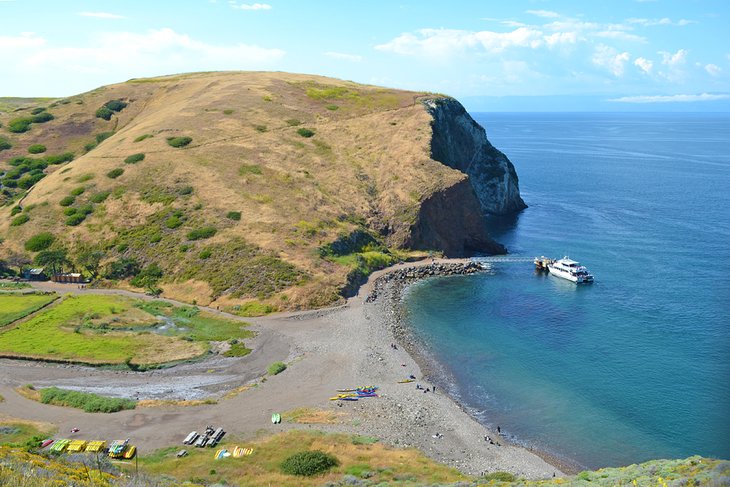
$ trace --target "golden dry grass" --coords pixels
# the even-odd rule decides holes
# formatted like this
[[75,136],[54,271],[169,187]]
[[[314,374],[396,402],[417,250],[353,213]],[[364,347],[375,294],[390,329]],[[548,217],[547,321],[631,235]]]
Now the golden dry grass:
[[150,408],[172,406],[192,407],[193,406],[208,405],[217,404],[217,400],[212,399],[196,400],[170,400],[150,399],[142,400],[137,401],[137,408]]
[[287,411],[282,414],[282,419],[287,422],[302,424],[336,424],[341,422],[344,415],[344,413],[312,408],[303,407]]
[[[24,252],[22,245],[33,234],[42,230],[53,232],[74,252],[78,241],[110,245],[122,230],[155,223],[155,215],[179,209],[187,219],[177,231],[161,226],[162,242],[128,250],[124,255],[161,264],[169,278],[162,284],[166,296],[206,304],[218,298],[209,285],[184,275],[204,247],[240,238],[278,256],[310,277],[297,285],[263,296],[262,301],[282,309],[322,306],[337,300],[349,268],[321,260],[316,249],[357,228],[360,221],[373,230],[390,228],[386,243],[396,248],[404,242],[420,201],[433,192],[462,180],[464,175],[430,159],[431,118],[417,99],[425,94],[387,89],[309,75],[243,72],[239,73],[199,73],[130,81],[69,98],[69,102],[49,109],[57,119],[45,124],[36,124],[25,134],[5,134],[15,146],[2,154],[3,159],[23,154],[31,143],[45,143],[49,154],[72,149],[78,157],[68,165],[48,168],[51,173],[29,192],[22,205],[38,205],[29,213],[32,223],[10,228],[9,207],[0,209],[0,234],[7,236],[0,249],[0,257],[12,252]],[[58,202],[79,185],[87,188],[85,195],[107,190],[112,193],[81,226],[67,227]],[[109,122],[94,117],[94,111],[106,101],[118,98],[131,102]],[[207,241],[186,242],[185,233],[202,224],[215,226],[219,233]],[[115,134],[84,156],[81,147],[99,132],[114,130]],[[168,146],[165,137],[188,135],[194,139],[184,150]],[[224,295],[226,307],[262,297],[254,294],[241,296]],[[145,160],[137,164],[123,164],[125,156],[144,152]],[[124,174],[116,179],[106,178],[106,172],[123,166]],[[296,133],[302,127],[314,130],[315,136],[307,139]],[[229,211],[241,212],[240,222],[225,218]],[[149,195],[166,195],[169,200],[152,202]],[[0,113],[0,123],[6,124],[11,115]],[[180,189],[190,186],[193,193],[181,196]],[[178,250],[182,242],[191,246],[186,253]],[[120,255],[110,249],[108,260]],[[333,103],[339,107],[335,112],[326,108]],[[133,141],[143,135],[152,135],[138,142]],[[291,119],[302,123],[292,127]],[[88,174],[92,179],[79,183]]]

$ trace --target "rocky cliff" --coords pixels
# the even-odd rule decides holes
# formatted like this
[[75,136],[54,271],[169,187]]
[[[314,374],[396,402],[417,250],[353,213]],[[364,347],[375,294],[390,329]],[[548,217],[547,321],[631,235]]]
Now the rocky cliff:
[[436,98],[425,101],[424,104],[433,117],[431,152],[432,158],[466,174],[484,213],[491,215],[504,215],[519,211],[527,207],[520,196],[518,176],[511,161],[488,141],[485,130],[470,116],[458,101],[448,98]]

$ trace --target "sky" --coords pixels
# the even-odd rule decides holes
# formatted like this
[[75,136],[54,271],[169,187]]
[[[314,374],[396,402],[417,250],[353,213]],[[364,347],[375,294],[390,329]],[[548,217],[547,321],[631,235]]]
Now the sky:
[[445,93],[479,106],[481,100],[499,100],[508,108],[513,101],[547,98],[558,104],[568,96],[620,107],[657,106],[716,106],[723,103],[730,109],[730,0],[580,0],[384,1],[263,0],[259,3],[236,0],[0,0],[0,96],[68,96],[127,79],[196,71],[243,70],[285,71],[317,74],[390,87]]

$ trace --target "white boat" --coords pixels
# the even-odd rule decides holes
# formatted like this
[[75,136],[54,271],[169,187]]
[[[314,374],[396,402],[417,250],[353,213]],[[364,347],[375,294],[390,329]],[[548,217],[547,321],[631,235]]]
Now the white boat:
[[570,259],[566,256],[547,265],[550,274],[577,283],[588,283],[593,282],[594,278],[583,265],[582,267],[579,262]]

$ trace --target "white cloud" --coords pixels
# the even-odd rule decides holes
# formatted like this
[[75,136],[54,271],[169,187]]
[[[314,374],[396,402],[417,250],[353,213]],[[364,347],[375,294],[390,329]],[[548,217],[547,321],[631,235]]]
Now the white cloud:
[[24,55],[19,64],[22,70],[64,72],[77,74],[82,73],[111,75],[119,79],[126,77],[137,77],[158,74],[166,74],[185,71],[208,70],[232,70],[257,68],[267,66],[280,59],[285,55],[285,51],[244,44],[226,45],[215,45],[196,40],[184,34],[180,34],[168,28],[157,30],[151,30],[144,34],[121,32],[107,33],[87,44],[94,47],[58,47],[37,49],[31,53]]
[[651,73],[653,66],[653,62],[642,57],[638,57],[634,62],[634,65],[640,68],[644,73],[649,74]]
[[325,56],[336,59],[352,62],[361,62],[363,58],[359,55],[350,54],[337,52],[333,52],[324,52]]
[[273,9],[271,5],[263,3],[243,4],[237,4],[233,1],[228,2],[232,8],[242,10],[268,10]]
[[14,49],[31,48],[43,46],[45,44],[45,40],[32,32],[26,32],[18,36],[0,36],[0,49]]
[[718,66],[714,64],[708,64],[704,66],[704,68],[709,74],[713,76],[717,76],[721,73],[722,69]]
[[557,32],[552,34],[551,34],[544,37],[545,41],[549,47],[553,47],[560,44],[575,44],[579,38],[575,32]]
[[108,19],[126,19],[126,16],[105,12],[79,12],[78,14],[81,16],[97,18]]
[[633,34],[628,33],[621,30],[604,30],[606,31],[601,31],[594,34],[598,37],[618,40],[622,40],[636,42],[646,42],[646,38]]
[[561,16],[557,13],[552,11],[544,10],[527,10],[527,13],[530,14],[540,17],[545,18],[556,18]]
[[628,52],[623,52],[619,53],[616,49],[606,45],[601,44],[596,47],[591,61],[596,65],[607,70],[617,77],[624,75],[625,65],[629,60],[630,56]]
[[627,103],[663,103],[686,102],[692,102],[713,101],[730,99],[730,94],[713,94],[704,93],[697,95],[690,95],[686,94],[670,95],[636,96],[630,96],[611,99],[608,101]]
[[675,22],[669,18],[665,17],[656,19],[638,18],[629,18],[625,21],[630,24],[645,26],[645,27],[652,26],[662,25],[671,26],[685,26],[691,24],[697,23],[696,21],[685,19],[681,19]]
[[680,49],[675,53],[673,54],[669,52],[663,51],[658,52],[662,55],[662,64],[672,67],[675,67],[685,63],[688,51],[684,49]]

